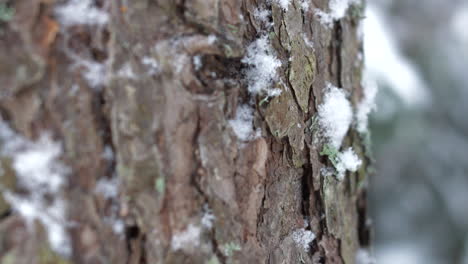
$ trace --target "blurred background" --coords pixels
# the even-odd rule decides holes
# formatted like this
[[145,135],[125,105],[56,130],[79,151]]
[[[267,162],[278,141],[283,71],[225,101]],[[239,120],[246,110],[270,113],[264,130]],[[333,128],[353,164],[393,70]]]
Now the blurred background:
[[368,0],[366,15],[364,19],[365,56],[368,76],[378,83],[377,108],[370,120],[377,173],[372,177],[369,198],[375,234],[375,255],[379,264],[395,264],[468,263],[468,1],[464,0]]

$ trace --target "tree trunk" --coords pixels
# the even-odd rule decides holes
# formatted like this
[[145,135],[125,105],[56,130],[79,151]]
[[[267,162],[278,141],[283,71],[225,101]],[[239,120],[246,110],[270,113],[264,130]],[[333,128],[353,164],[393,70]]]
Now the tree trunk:
[[[2,87],[0,105],[3,121],[0,138],[4,147],[0,180],[4,196],[0,202],[0,263],[354,263],[357,251],[369,244],[366,216],[365,186],[368,163],[364,141],[353,127],[348,131],[343,145],[353,147],[363,163],[356,173],[347,173],[343,180],[323,172],[333,164],[320,153],[325,145],[315,121],[328,83],[345,90],[353,105],[357,105],[364,95],[361,84],[362,44],[357,32],[363,3],[355,3],[349,7],[345,17],[324,23],[322,14],[329,11],[329,0],[302,1],[226,0],[74,0],[62,1],[46,0],[0,1],[0,6],[13,8],[11,17],[5,16],[0,23],[0,79]],[[25,154],[38,153],[59,145],[59,153],[38,155],[34,160]],[[261,38],[269,46],[264,51],[251,45]],[[58,173],[65,183],[53,187],[50,182]],[[276,75],[262,76],[263,68],[272,66]],[[259,54],[276,60],[257,64]],[[49,179],[44,182],[27,178],[36,175]],[[259,92],[252,90],[257,81],[263,85]],[[29,161],[40,168],[24,169]],[[34,209],[34,214],[25,207],[27,201]],[[244,116],[239,116],[240,107],[245,107]]]

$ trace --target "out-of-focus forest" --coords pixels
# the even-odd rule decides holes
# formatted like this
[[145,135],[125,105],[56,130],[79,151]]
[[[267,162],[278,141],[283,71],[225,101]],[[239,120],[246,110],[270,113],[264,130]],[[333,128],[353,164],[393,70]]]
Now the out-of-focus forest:
[[364,26],[366,60],[369,76],[378,83],[377,110],[371,117],[371,127],[376,163],[376,172],[371,181],[370,203],[375,233],[375,252],[378,263],[418,264],[445,263],[468,263],[468,88],[468,2],[457,0],[415,0],[375,1],[369,1]]

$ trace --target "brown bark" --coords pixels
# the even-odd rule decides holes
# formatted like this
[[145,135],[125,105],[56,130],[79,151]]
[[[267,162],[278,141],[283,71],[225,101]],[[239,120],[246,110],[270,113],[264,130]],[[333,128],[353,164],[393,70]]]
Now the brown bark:
[[[131,0],[95,0],[94,7],[109,12],[109,22],[104,25],[62,25],[53,10],[64,2],[44,0],[10,1],[15,9],[14,19],[0,24],[0,79],[2,86],[0,105],[3,117],[17,133],[34,140],[47,130],[63,147],[62,159],[72,170],[66,190],[73,254],[67,258],[50,251],[44,229],[38,221],[33,232],[15,211],[4,204],[0,226],[0,263],[319,263],[354,263],[356,251],[369,243],[366,221],[365,182],[367,163],[356,173],[349,173],[343,182],[320,174],[321,169],[331,165],[319,154],[323,144],[313,138],[312,122],[328,81],[348,91],[354,105],[362,98],[361,77],[362,62],[358,58],[362,48],[357,34],[358,18],[352,12],[329,28],[320,23],[314,13],[315,8],[327,10],[328,0],[311,0],[308,11],[301,10],[299,0],[293,0],[287,11],[274,2],[246,0]],[[249,95],[242,75],[247,66],[242,61],[248,45],[266,32],[282,65],[278,72],[282,81],[273,85],[282,89],[281,95],[261,104],[262,97]],[[254,126],[262,130],[262,136],[249,142],[239,142],[228,123],[235,115],[236,106],[254,100],[255,113]],[[107,198],[95,191],[96,182],[104,178],[116,178],[120,181],[118,197]],[[93,85],[84,77],[90,62],[103,66],[107,75],[104,83]],[[312,231],[316,236],[308,251],[295,243],[292,234],[301,227]],[[359,135],[351,128],[343,145],[353,146],[365,162],[365,148]],[[252,15],[258,6],[271,11],[272,28],[268,29]],[[124,233],[113,232],[108,219],[119,219],[125,223]],[[202,218],[210,210],[215,217],[212,228],[203,226]],[[174,241],[190,231],[195,234],[188,243]],[[115,159],[102,158],[106,147],[112,148]],[[201,56],[201,69],[193,63],[193,56]],[[157,62],[159,66],[153,68],[149,62]]]

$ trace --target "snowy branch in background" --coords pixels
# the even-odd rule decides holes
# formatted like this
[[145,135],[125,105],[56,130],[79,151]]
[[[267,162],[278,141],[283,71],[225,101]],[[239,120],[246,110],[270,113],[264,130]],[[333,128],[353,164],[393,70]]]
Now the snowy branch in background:
[[411,64],[409,60],[400,53],[391,34],[387,29],[382,19],[382,15],[374,8],[368,6],[364,23],[364,47],[366,71],[370,78],[389,86],[402,100],[408,106],[420,106],[426,103],[430,98],[429,92],[415,67]]

